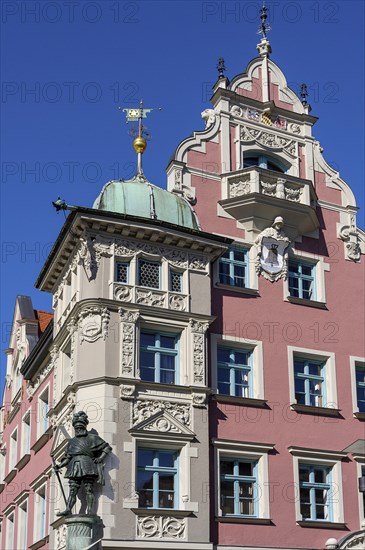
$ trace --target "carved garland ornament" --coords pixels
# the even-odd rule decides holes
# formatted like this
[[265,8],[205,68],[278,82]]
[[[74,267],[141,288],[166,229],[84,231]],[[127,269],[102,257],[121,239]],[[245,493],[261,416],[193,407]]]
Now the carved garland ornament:
[[181,519],[168,516],[169,517],[159,516],[139,516],[137,519],[137,536],[141,538],[175,539],[184,539],[186,531],[186,518]]
[[[168,413],[182,424],[189,427],[191,423],[191,419],[190,404],[173,403],[168,401],[141,400],[137,400],[134,405],[133,410],[133,423],[137,424],[162,411],[167,411]],[[167,430],[159,430],[163,432]]]
[[242,141],[247,143],[252,142],[256,142],[267,147],[275,149],[283,149],[292,156],[296,156],[296,142],[293,140],[284,138],[272,133],[262,130],[253,129],[242,125],[240,135]]
[[193,346],[193,383],[199,384],[201,385],[205,383],[205,334],[209,326],[209,323],[191,319],[189,321],[192,334]]
[[136,323],[139,317],[139,312],[137,311],[126,310],[122,308],[118,309],[121,321],[121,375],[133,376],[135,357],[135,343]]

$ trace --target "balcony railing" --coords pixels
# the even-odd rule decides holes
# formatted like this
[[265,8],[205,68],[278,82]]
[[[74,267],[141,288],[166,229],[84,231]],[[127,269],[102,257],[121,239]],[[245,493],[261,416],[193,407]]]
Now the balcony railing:
[[157,289],[135,286],[122,283],[113,283],[113,299],[125,302],[169,309],[177,311],[188,311],[188,298],[185,294],[168,291],[164,291]]

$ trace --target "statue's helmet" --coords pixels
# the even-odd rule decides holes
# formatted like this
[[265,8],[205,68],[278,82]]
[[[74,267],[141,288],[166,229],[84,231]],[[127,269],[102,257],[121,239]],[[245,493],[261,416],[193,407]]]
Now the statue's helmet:
[[74,428],[79,427],[86,429],[87,426],[89,422],[87,414],[83,411],[76,412],[73,416],[72,424]]
[[277,216],[274,221],[272,225],[274,226],[276,225],[280,225],[282,227],[284,225],[284,221],[282,217],[281,216]]

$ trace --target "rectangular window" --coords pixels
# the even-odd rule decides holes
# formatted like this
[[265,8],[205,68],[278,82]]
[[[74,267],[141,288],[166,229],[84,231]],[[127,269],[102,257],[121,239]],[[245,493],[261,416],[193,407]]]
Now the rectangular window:
[[6,550],[14,550],[14,514],[10,514],[7,518],[6,523]]
[[178,336],[169,334],[146,332],[142,331],[140,335],[140,373],[141,379],[145,381],[156,382],[164,384],[173,384],[177,382],[178,350]]
[[35,511],[34,526],[35,530],[34,537],[34,542],[44,538],[46,534],[46,487],[44,484],[39,490],[35,492]]
[[38,405],[39,412],[38,419],[38,428],[39,432],[38,435],[42,435],[48,429],[49,425],[49,420],[48,416],[49,408],[49,390],[48,388],[40,395]]
[[138,285],[147,287],[152,288],[160,288],[160,263],[140,259],[138,262]]
[[139,505],[141,508],[170,509],[176,508],[177,502],[177,491],[178,483],[177,479],[178,473],[177,456],[177,452],[169,451],[162,451],[145,448],[138,449],[138,459],[137,490],[139,497]]
[[294,358],[295,397],[298,404],[319,407],[325,407],[325,389],[324,364],[308,360]]
[[220,483],[221,505],[222,515],[227,516],[249,516],[253,517],[257,516],[256,504],[257,480],[257,463],[253,461],[229,459],[220,460]]
[[244,288],[248,286],[248,264],[247,251],[241,247],[236,246],[229,248],[219,260],[219,282],[222,284]]
[[356,395],[358,411],[361,413],[365,413],[365,366],[361,365],[355,365],[356,387]]
[[17,544],[18,550],[27,550],[27,530],[28,508],[28,504],[27,500],[18,506],[18,525]]
[[170,271],[170,272],[169,290],[173,292],[182,292],[182,273],[177,271],[171,270]]
[[218,369],[218,391],[220,394],[243,397],[252,397],[252,375],[251,360],[252,352],[241,349],[232,349],[225,347],[218,347],[217,353],[218,357],[217,363]]
[[[365,520],[365,492],[361,493],[363,494],[360,493],[362,498],[361,497],[362,505],[362,512],[363,516],[362,516]],[[365,467],[364,465],[361,469],[361,476],[364,477],[365,477]]]
[[21,455],[23,456],[30,453],[30,441],[31,425],[31,421],[30,412],[28,412],[23,418],[22,422],[21,445],[21,450],[22,448]]
[[10,443],[10,448],[9,467],[9,471],[10,471],[14,468],[17,463],[18,459],[18,433],[17,429],[11,434]]
[[303,520],[322,521],[332,521],[332,516],[330,492],[331,486],[331,468],[318,465],[312,465],[299,463],[300,506],[300,510]]
[[128,279],[129,263],[127,262],[116,262],[115,269],[115,278],[116,282],[123,283],[128,283]]
[[316,300],[315,287],[314,266],[309,264],[294,262],[289,262],[289,290],[290,296],[310,300]]

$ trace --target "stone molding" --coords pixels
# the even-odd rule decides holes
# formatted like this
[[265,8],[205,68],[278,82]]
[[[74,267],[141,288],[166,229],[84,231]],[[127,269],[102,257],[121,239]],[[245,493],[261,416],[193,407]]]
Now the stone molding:
[[257,143],[265,147],[275,150],[282,150],[284,151],[293,158],[297,156],[297,146],[298,144],[296,140],[285,138],[275,133],[266,131],[262,129],[255,129],[245,125],[241,125],[240,130],[240,138],[243,143]]
[[139,311],[135,311],[119,308],[118,311],[121,322],[121,342],[120,351],[121,357],[120,372],[120,376],[135,377],[135,355],[136,351],[135,347],[136,337],[136,324],[140,315]]
[[145,400],[137,399],[133,405],[133,424],[137,424],[153,416],[158,413],[167,412],[184,426],[190,427],[191,423],[191,411],[190,404],[184,403],[155,400]]

